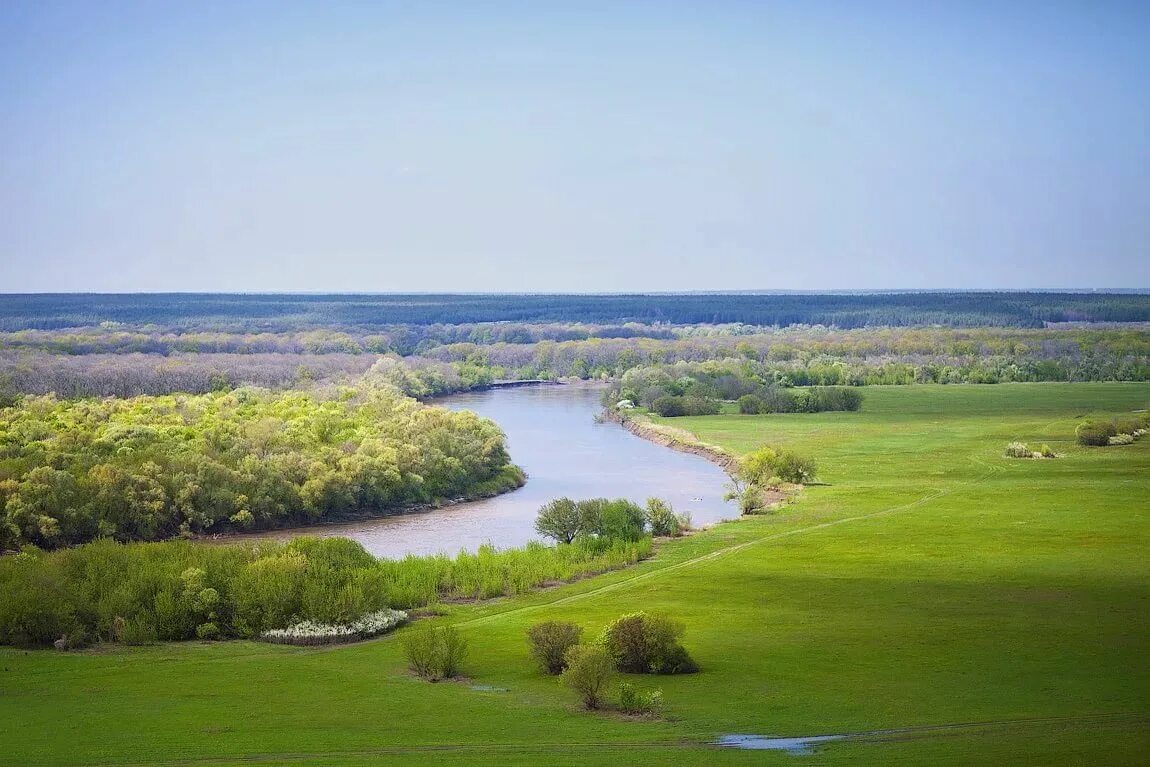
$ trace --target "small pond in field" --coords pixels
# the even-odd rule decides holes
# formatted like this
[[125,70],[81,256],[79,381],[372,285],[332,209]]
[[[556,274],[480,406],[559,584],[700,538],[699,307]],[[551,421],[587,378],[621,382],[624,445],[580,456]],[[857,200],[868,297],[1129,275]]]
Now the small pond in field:
[[624,497],[640,502],[653,495],[669,501],[677,512],[689,512],[696,526],[738,516],[734,504],[722,499],[727,478],[723,470],[701,457],[672,450],[634,436],[615,423],[596,423],[601,388],[577,385],[543,385],[499,389],[455,395],[436,400],[433,404],[457,410],[467,409],[497,422],[507,435],[511,459],[525,470],[529,478],[523,488],[497,497],[424,512],[271,533],[266,536],[284,538],[302,534],[353,537],[375,555],[393,558],[408,554],[455,553],[462,549],[473,551],[486,542],[501,548],[520,546],[537,537],[532,526],[539,506],[554,498]]

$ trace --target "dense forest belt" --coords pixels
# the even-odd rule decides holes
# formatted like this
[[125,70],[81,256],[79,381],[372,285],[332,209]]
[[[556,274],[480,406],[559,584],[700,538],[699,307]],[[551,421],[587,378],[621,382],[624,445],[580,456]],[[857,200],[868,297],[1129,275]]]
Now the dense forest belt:
[[524,473],[509,461],[503,433],[495,423],[472,414],[423,405],[385,384],[276,393],[253,387],[207,394],[62,401],[53,396],[26,397],[0,410],[0,551],[30,543],[48,549],[104,537],[133,541],[312,524],[353,514],[385,515],[462,498],[490,496],[522,485]]
[[868,293],[864,294],[739,294],[525,295],[457,294],[425,295],[134,294],[30,294],[0,296],[0,330],[77,327],[111,322],[169,324],[265,330],[343,326],[374,327],[390,324],[426,325],[477,322],[581,322],[740,323],[777,326],[801,324],[848,327],[928,325],[1040,327],[1049,322],[1088,321],[1130,322],[1150,320],[1150,295],[1131,293],[944,292]]

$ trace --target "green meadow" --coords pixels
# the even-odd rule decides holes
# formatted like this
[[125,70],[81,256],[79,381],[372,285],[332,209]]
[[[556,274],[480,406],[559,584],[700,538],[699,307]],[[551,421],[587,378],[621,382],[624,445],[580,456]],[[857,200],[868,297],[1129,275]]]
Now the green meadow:
[[[738,454],[764,443],[792,448],[819,461],[820,480],[775,514],[747,518],[659,545],[655,556],[633,567],[532,594],[446,608],[470,643],[466,681],[427,684],[406,673],[400,632],[358,645],[305,649],[240,641],[103,648],[71,653],[0,648],[0,765],[287,765],[466,764],[1145,765],[1150,746],[1150,438],[1126,447],[1086,448],[1074,444],[1074,424],[1088,415],[1115,415],[1150,406],[1150,383],[868,387],[861,412],[676,418],[672,424]],[[635,678],[636,685],[663,689],[667,708],[658,721],[578,711],[574,694],[533,667],[523,634],[533,622],[553,618],[577,621],[593,637],[614,617],[634,610],[664,611],[688,624],[684,644],[703,669],[698,675]],[[821,744],[809,755],[721,749],[708,744],[722,734],[797,736],[864,734],[856,738]],[[1006,459],[1002,450],[1013,440],[1053,447],[1062,457],[1049,460]]]

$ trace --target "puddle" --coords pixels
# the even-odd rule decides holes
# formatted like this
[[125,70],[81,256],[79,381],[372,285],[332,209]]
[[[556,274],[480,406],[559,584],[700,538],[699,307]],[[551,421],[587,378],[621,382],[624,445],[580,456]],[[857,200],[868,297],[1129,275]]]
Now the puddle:
[[751,750],[777,750],[796,755],[804,755],[812,753],[812,746],[820,743],[844,739],[846,735],[831,735],[804,737],[771,737],[752,735],[731,734],[720,736],[713,744],[724,747]]

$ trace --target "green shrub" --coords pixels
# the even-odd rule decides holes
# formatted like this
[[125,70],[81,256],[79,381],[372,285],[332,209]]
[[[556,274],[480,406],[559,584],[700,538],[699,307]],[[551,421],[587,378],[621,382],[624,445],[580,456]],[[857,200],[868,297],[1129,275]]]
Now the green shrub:
[[663,417],[697,416],[714,415],[718,414],[720,410],[720,404],[718,400],[696,396],[683,396],[667,395],[655,399],[651,404],[651,408],[654,412]]
[[420,677],[432,681],[458,676],[466,654],[467,642],[454,625],[438,626],[424,624],[417,626],[404,636],[404,648],[410,669]]
[[1115,425],[1111,422],[1088,420],[1078,425],[1076,429],[1076,437],[1079,444],[1087,446],[1105,446],[1109,444],[1109,438],[1118,434]]
[[690,527],[690,516],[685,514],[676,514],[670,504],[658,498],[649,498],[646,503],[646,523],[652,536],[677,537]]
[[1058,456],[1049,445],[1044,443],[1041,446],[1038,452],[1043,458],[1054,458]]
[[630,673],[653,673],[662,674],[689,673],[696,671],[697,667],[679,641],[685,632],[685,625],[662,615],[640,612],[622,616],[609,625],[603,634],[603,643],[619,671]]
[[740,414],[753,415],[768,412],[766,404],[762,398],[753,394],[748,394],[738,397],[737,404]]
[[581,643],[582,627],[570,622],[552,620],[536,624],[528,629],[528,638],[532,655],[547,674],[560,674],[566,667],[566,655],[569,649]]
[[641,691],[629,683],[625,682],[620,685],[620,710],[631,715],[650,715],[659,713],[662,707],[663,695],[661,690]]
[[778,451],[774,467],[774,474],[784,481],[796,484],[807,484],[815,479],[817,472],[817,464],[811,459],[797,454],[791,451]]
[[614,660],[605,647],[598,644],[572,646],[568,651],[566,657],[566,668],[562,673],[562,682],[577,693],[586,709],[593,710],[600,707],[603,697],[614,680],[616,671]]

